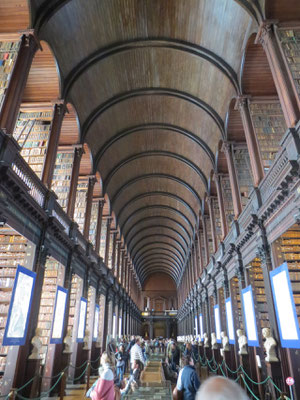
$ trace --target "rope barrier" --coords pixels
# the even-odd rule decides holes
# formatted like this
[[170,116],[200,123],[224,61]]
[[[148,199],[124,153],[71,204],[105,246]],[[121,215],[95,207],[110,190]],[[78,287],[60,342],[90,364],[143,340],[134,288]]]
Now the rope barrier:
[[241,374],[240,376],[248,390],[252,397],[256,400],[260,400],[252,391],[246,381],[243,375]]
[[[28,398],[21,395],[16,392],[16,397],[17,397],[23,400],[38,400],[42,399],[42,398],[47,396],[58,384],[62,378],[64,374],[64,372],[63,371],[60,375],[60,376],[53,386],[46,392],[41,393],[41,396],[34,398]],[[20,390],[19,388],[18,390]]]
[[76,370],[77,368],[77,370],[80,369],[85,366],[88,362],[88,360],[86,360],[83,364],[77,367],[71,364],[68,365]]
[[79,377],[73,379],[74,381],[74,382],[81,379],[86,372],[88,368],[88,364],[85,369]]
[[101,356],[100,354],[99,357],[96,359],[91,361],[91,363],[95,363],[100,360]]

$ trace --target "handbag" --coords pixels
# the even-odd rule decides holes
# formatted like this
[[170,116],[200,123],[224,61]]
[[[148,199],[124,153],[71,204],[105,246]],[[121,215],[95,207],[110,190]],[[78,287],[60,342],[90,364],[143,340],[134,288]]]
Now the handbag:
[[172,394],[173,400],[183,400],[183,391],[177,389],[176,385],[175,387]]

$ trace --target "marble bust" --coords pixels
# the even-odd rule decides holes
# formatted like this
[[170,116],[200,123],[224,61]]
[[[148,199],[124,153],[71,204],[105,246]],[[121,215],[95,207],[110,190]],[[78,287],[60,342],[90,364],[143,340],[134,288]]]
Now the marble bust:
[[89,350],[89,344],[90,332],[91,331],[87,330],[86,329],[85,334],[83,341],[84,343],[83,350]]
[[237,332],[239,348],[239,354],[242,355],[246,355],[248,354],[247,347],[247,338],[244,331],[245,330],[239,329],[238,328]]
[[211,347],[213,350],[218,349],[217,339],[216,337],[216,333],[212,332],[214,333],[211,333]]
[[63,353],[68,354],[72,353],[72,330],[70,329],[68,329],[67,334],[64,339],[64,345],[65,345]]
[[209,338],[207,333],[204,333],[204,347],[207,348],[209,347]]
[[33,346],[31,353],[28,358],[37,360],[42,358],[40,355],[40,351],[42,348],[42,343],[41,339],[42,329],[40,328],[36,328],[35,332],[35,336],[32,338],[31,343]]
[[276,340],[272,337],[271,332],[269,328],[263,328],[262,333],[263,337],[266,339],[264,343],[264,347],[266,352],[266,356],[265,361],[268,362],[278,362],[279,360],[276,354],[276,350],[277,344]]
[[229,351],[230,349],[229,344],[229,340],[228,335],[227,337],[225,331],[223,331],[221,332],[222,344],[222,350],[225,351]]

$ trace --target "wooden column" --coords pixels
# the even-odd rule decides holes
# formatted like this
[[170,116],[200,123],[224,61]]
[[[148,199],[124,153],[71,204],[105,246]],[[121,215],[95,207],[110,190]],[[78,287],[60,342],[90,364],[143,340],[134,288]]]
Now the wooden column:
[[85,214],[84,227],[83,234],[86,240],[89,240],[89,234],[91,218],[91,214],[92,208],[93,198],[94,186],[96,182],[96,177],[94,176],[90,176],[92,177],[89,177],[87,194],[86,207]]
[[203,256],[202,252],[201,239],[202,232],[199,228],[198,233],[198,246],[199,262],[199,276],[200,276],[203,270]]
[[34,36],[33,31],[29,31],[22,36],[19,50],[12,73],[12,75],[7,89],[0,113],[0,128],[4,130],[8,134],[12,135],[15,127],[21,102],[29,73],[34,56],[38,48],[37,40]]
[[248,102],[247,97],[243,96],[237,97],[237,103],[236,103],[241,115],[247,146],[249,154],[253,180],[254,187],[257,187],[264,177],[264,170],[258,141],[257,136],[252,123]]
[[113,243],[112,260],[112,267],[114,276],[117,277],[117,269],[115,261],[116,261],[116,239],[117,231],[113,232]]
[[107,267],[108,265],[109,250],[110,242],[110,231],[111,221],[111,217],[108,217],[107,220],[107,225],[106,240],[105,255],[104,262]]
[[239,188],[236,171],[233,159],[232,152],[231,144],[228,142],[224,142],[222,148],[226,157],[229,175],[231,189],[233,202],[233,207],[236,220],[240,214],[242,210],[241,199]]
[[53,118],[50,133],[46,156],[43,171],[42,177],[42,181],[48,188],[52,188],[51,187],[56,159],[56,157],[59,140],[63,119],[66,111],[66,107],[63,101],[58,102],[54,105]]
[[116,241],[117,249],[117,257],[116,266],[117,272],[116,270],[117,281],[120,283],[121,264],[121,240],[117,239]]
[[220,218],[222,233],[222,239],[223,241],[228,232],[228,227],[225,212],[223,191],[220,180],[220,176],[216,171],[214,174],[214,179],[216,186],[218,202],[220,214]]
[[72,220],[74,216],[75,206],[77,187],[79,174],[81,158],[83,154],[84,151],[82,146],[80,145],[79,145],[75,147],[74,162],[73,160],[72,174],[71,178],[69,196],[68,201],[67,214]]
[[98,213],[97,220],[96,233],[95,250],[98,255],[100,250],[101,231],[102,223],[103,209],[105,201],[104,199],[100,199],[98,203]]
[[197,240],[195,236],[195,239],[193,251],[193,257],[194,269],[195,283],[200,276],[198,266],[197,247]]
[[212,196],[208,196],[207,198],[207,202],[209,211],[209,215],[211,228],[211,233],[213,245],[213,250],[215,254],[217,250],[216,225],[215,227],[215,218],[213,206],[213,200]]
[[260,43],[264,47],[269,64],[277,91],[278,95],[283,111],[286,123],[289,128],[294,127],[300,118],[300,112],[298,100],[295,91],[285,64],[284,59],[282,54],[274,32],[275,26],[273,21],[263,21],[260,26],[260,28],[256,38],[256,43]]
[[207,216],[205,215],[203,215],[201,216],[202,220],[203,237],[204,241],[205,255],[205,260],[204,264],[205,266],[209,263],[209,259],[210,255],[209,252],[208,239],[207,228],[206,224]]

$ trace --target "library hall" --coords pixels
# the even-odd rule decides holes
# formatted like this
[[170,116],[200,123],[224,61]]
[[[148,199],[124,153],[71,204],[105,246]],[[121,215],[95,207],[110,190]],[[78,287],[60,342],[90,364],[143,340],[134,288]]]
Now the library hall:
[[300,400],[300,0],[0,0],[0,400],[296,400]]

